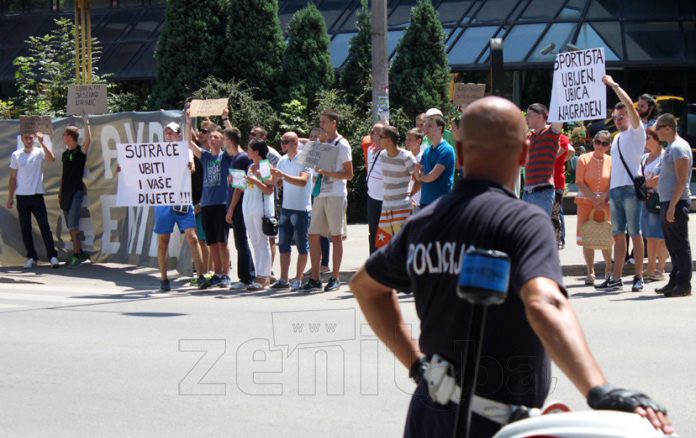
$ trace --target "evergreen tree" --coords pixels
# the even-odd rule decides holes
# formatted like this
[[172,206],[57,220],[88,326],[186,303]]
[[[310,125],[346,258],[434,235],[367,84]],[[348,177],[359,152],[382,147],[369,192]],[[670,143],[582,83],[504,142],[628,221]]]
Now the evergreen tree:
[[372,52],[371,29],[371,16],[367,0],[361,0],[361,9],[357,15],[357,34],[351,38],[349,46],[349,54],[340,74],[340,88],[345,91],[347,99],[352,103],[367,109],[371,108],[371,71],[372,61],[371,56]]
[[232,79],[245,82],[251,87],[257,90],[258,97],[271,98],[275,90],[275,85],[282,60],[284,45],[284,38],[278,16],[278,0],[231,0],[228,9],[227,17],[226,46],[224,53],[225,74],[224,79]]
[[447,55],[445,51],[445,35],[437,13],[430,0],[419,0],[418,4],[412,8],[410,22],[397,46],[395,58],[390,69],[390,97],[394,108],[402,108],[411,120],[420,113],[432,107],[440,108],[446,115],[451,104],[449,95],[450,69]]
[[168,0],[166,9],[164,25],[159,37],[155,56],[156,62],[155,81],[150,101],[151,108],[182,108],[184,98],[199,88],[202,79],[212,75],[220,77],[224,67],[220,61],[224,48],[224,36],[225,23],[221,17],[224,17],[226,0]]
[[329,40],[326,25],[322,15],[313,3],[309,3],[306,7],[295,13],[288,25],[288,43],[285,51],[278,88],[278,99],[282,102],[288,102],[294,99],[313,109],[318,93],[333,86],[334,80],[334,72],[329,51]]

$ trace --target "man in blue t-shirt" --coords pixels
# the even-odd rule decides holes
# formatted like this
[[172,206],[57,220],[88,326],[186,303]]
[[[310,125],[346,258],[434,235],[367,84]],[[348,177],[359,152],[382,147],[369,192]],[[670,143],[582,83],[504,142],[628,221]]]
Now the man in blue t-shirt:
[[223,150],[223,133],[219,127],[211,128],[209,132],[209,139],[210,151],[206,151],[191,141],[191,119],[188,109],[186,113],[187,123],[187,137],[191,151],[201,161],[203,169],[203,190],[200,204],[203,225],[215,274],[211,280],[211,285],[217,285],[221,287],[229,287],[231,282],[229,275],[229,254],[227,248],[229,228],[225,220],[228,194],[228,177],[233,157]]
[[445,119],[439,115],[434,115],[427,118],[425,125],[425,133],[431,142],[424,152],[420,163],[415,166],[415,179],[422,182],[421,191],[421,208],[424,208],[441,196],[452,190],[454,179],[455,153],[453,148],[443,137],[445,126]]

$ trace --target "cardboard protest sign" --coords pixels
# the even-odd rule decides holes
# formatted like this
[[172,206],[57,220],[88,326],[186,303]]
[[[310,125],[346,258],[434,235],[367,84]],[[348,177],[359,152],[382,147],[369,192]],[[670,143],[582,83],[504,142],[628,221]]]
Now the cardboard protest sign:
[[261,160],[259,163],[259,168],[260,178],[258,178],[262,181],[267,180],[271,178],[271,165],[269,159],[264,159],[266,160]]
[[20,131],[21,135],[30,134],[35,134],[36,132],[40,132],[44,134],[53,134],[53,128],[51,116],[28,116],[20,115]]
[[86,85],[71,85],[68,87],[67,106],[67,115],[96,114],[103,114],[108,113],[107,96],[107,84],[88,84]]
[[565,122],[601,119],[606,117],[606,86],[602,83],[602,79],[605,74],[605,59],[604,48],[597,48],[571,52],[559,53],[556,57],[554,65],[554,74],[552,94],[548,122]]
[[217,99],[201,100],[195,99],[191,101],[190,112],[191,117],[217,116],[223,114],[223,110],[227,107],[228,102],[228,98],[224,98],[222,99]]
[[462,105],[469,104],[476,100],[484,97],[486,84],[461,83],[457,83],[455,86],[455,92],[453,102],[457,107]]
[[232,178],[231,185],[233,188],[246,189],[247,187],[246,172],[242,170],[236,169],[229,169],[229,173]]
[[321,170],[329,171],[333,171],[335,166],[338,154],[338,146],[329,143],[311,142],[307,142],[298,156],[296,163],[304,167],[312,168],[317,167]]
[[172,205],[182,204],[187,205],[191,204],[191,175],[188,165],[189,161],[188,144],[184,142],[171,142],[173,143],[117,144],[117,151],[118,161],[121,171],[118,177],[117,206]]

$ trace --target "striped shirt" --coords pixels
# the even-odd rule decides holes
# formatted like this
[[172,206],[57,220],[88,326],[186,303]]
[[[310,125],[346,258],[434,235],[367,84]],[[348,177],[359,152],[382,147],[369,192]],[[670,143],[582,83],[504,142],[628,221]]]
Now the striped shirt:
[[553,184],[554,166],[559,146],[559,141],[560,133],[554,133],[550,125],[548,125],[538,135],[534,133],[529,133],[528,138],[530,142],[529,156],[529,160],[525,167],[525,188],[529,189],[544,184]]
[[380,156],[384,186],[382,210],[387,211],[405,209],[411,209],[411,201],[409,195],[409,185],[416,161],[412,154],[408,151],[404,150],[400,150],[396,156],[390,157],[385,149]]

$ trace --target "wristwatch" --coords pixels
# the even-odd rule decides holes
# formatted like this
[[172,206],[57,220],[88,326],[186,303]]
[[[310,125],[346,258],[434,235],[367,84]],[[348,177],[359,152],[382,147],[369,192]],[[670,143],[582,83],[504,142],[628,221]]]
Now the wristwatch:
[[615,89],[620,87],[621,86],[617,83],[615,83],[612,87],[612,89]]

